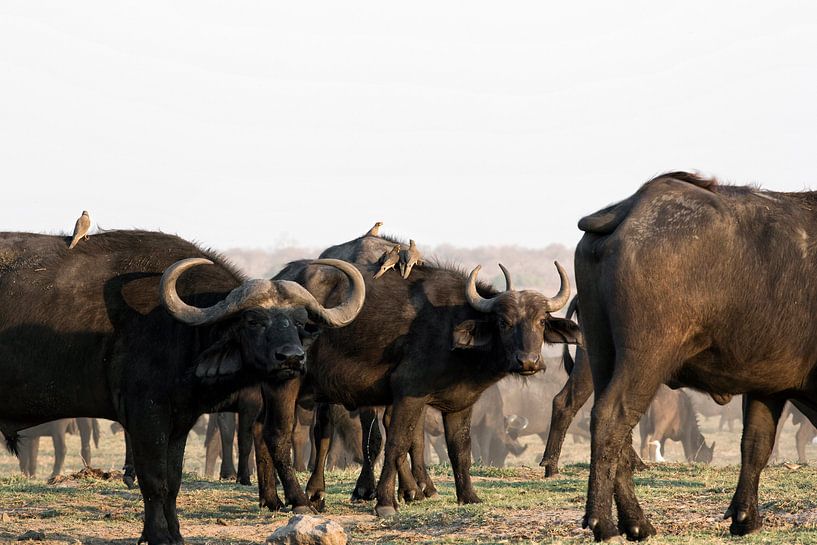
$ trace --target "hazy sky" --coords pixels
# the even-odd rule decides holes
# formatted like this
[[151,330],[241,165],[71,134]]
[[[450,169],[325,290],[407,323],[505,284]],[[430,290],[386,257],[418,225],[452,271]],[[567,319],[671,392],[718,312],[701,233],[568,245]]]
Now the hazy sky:
[[798,190],[817,185],[817,5],[813,2],[455,2],[105,2],[0,2],[0,176],[3,200],[0,230],[69,231],[80,211],[87,208],[103,227],[162,229],[217,247],[268,247],[290,242],[316,247],[350,239],[382,219],[386,231],[411,236],[427,246],[448,241],[459,245],[576,243],[578,217],[628,195],[653,174],[673,169],[697,169],[737,183],[757,182],[772,190]]

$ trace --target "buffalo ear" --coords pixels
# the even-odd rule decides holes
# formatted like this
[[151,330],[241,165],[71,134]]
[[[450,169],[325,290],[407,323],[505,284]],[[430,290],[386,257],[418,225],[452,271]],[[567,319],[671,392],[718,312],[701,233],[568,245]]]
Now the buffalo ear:
[[231,339],[219,341],[205,350],[197,357],[195,373],[196,377],[204,379],[215,379],[216,377],[235,374],[239,371],[242,365],[242,360],[239,348],[236,342]]
[[298,328],[299,336],[304,352],[308,352],[309,349],[312,343],[317,339],[321,332],[320,326],[311,322],[307,322],[307,323]]
[[584,345],[583,337],[579,326],[573,321],[563,318],[552,317],[547,320],[547,324],[544,331],[544,341],[553,344],[560,344],[562,343]]
[[486,350],[490,347],[492,340],[491,324],[487,321],[470,320],[466,320],[455,326],[452,336],[452,350],[457,349],[479,349]]

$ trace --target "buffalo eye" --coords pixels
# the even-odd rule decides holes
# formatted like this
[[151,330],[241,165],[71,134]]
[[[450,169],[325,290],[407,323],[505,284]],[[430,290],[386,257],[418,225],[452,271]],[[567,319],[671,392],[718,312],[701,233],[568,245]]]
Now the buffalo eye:
[[499,321],[499,327],[504,330],[508,330],[511,326],[510,322],[506,320],[501,318]]
[[253,319],[251,319],[247,321],[248,326],[255,328],[260,328],[265,326],[264,322],[259,320]]
[[317,333],[320,329],[320,328],[317,324],[311,323],[306,323],[303,327],[304,331],[309,334],[313,334]]
[[543,318],[539,320],[539,325],[543,327],[545,327],[547,324],[547,319],[545,318]]

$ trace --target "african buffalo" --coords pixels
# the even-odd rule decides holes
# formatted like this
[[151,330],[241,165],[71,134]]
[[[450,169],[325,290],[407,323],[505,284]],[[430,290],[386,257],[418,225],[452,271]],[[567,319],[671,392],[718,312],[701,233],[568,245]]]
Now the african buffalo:
[[[734,395],[744,394],[744,428],[741,446],[742,460],[739,484],[724,517],[731,518],[730,532],[741,536],[761,527],[757,494],[760,473],[771,453],[777,420],[789,398],[813,421],[817,421],[817,337],[809,329],[817,312],[817,290],[814,241],[817,237],[817,193],[776,193],[749,187],[726,186],[692,174],[679,171],[650,180],[629,198],[582,219],[578,227],[585,232],[576,250],[575,264],[580,310],[596,398],[592,414],[591,465],[584,525],[590,527],[598,541],[625,533],[629,539],[643,539],[656,532],[639,507],[633,484],[631,464],[624,457],[631,433],[662,383],[667,381],[701,390],[724,402]],[[618,507],[618,525],[611,516],[613,498]]]
[[[175,505],[180,483],[186,434],[198,417],[235,391],[262,380],[284,380],[304,373],[305,357],[301,336],[310,336],[318,329],[307,320],[335,327],[349,324],[361,309],[366,291],[360,272],[342,261],[314,261],[340,269],[348,276],[352,294],[337,294],[337,308],[325,309],[304,287],[292,282],[246,279],[217,256],[177,237],[159,233],[136,231],[108,231],[93,236],[68,252],[68,237],[21,233],[0,233],[0,430],[5,436],[10,450],[15,450],[21,429],[53,419],[78,416],[99,417],[119,421],[130,435],[145,511],[142,541],[151,544],[181,544],[182,540]],[[305,269],[323,269],[305,262]]]
[[[472,407],[483,391],[508,374],[530,375],[542,369],[541,352],[543,342],[578,342],[578,327],[571,321],[550,316],[567,303],[570,289],[566,271],[557,264],[562,286],[553,299],[534,291],[513,291],[507,274],[508,289],[502,293],[476,282],[480,266],[467,275],[459,270],[426,263],[416,266],[407,280],[392,271],[373,281],[377,265],[358,265],[366,281],[367,300],[358,318],[348,328],[323,332],[310,349],[308,374],[264,393],[267,416],[263,431],[277,469],[291,477],[282,481],[288,502],[298,506],[308,505],[309,499],[298,486],[289,459],[289,439],[298,395],[313,395],[318,402],[341,403],[348,408],[393,404],[393,414],[388,427],[383,468],[377,488],[376,512],[383,517],[396,511],[394,483],[399,461],[409,450],[426,403],[442,411],[459,504],[479,502],[470,480],[470,420]],[[347,281],[339,275],[307,268],[305,262],[293,262],[275,277],[299,282],[328,305],[347,289]],[[310,496],[321,492],[308,486]]]

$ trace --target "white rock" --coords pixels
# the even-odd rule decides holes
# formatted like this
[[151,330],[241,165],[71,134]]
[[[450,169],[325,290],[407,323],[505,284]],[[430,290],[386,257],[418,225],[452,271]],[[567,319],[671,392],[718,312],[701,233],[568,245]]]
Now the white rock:
[[308,515],[296,515],[291,518],[286,526],[279,528],[265,540],[267,545],[346,545],[347,537],[341,525],[325,518]]

